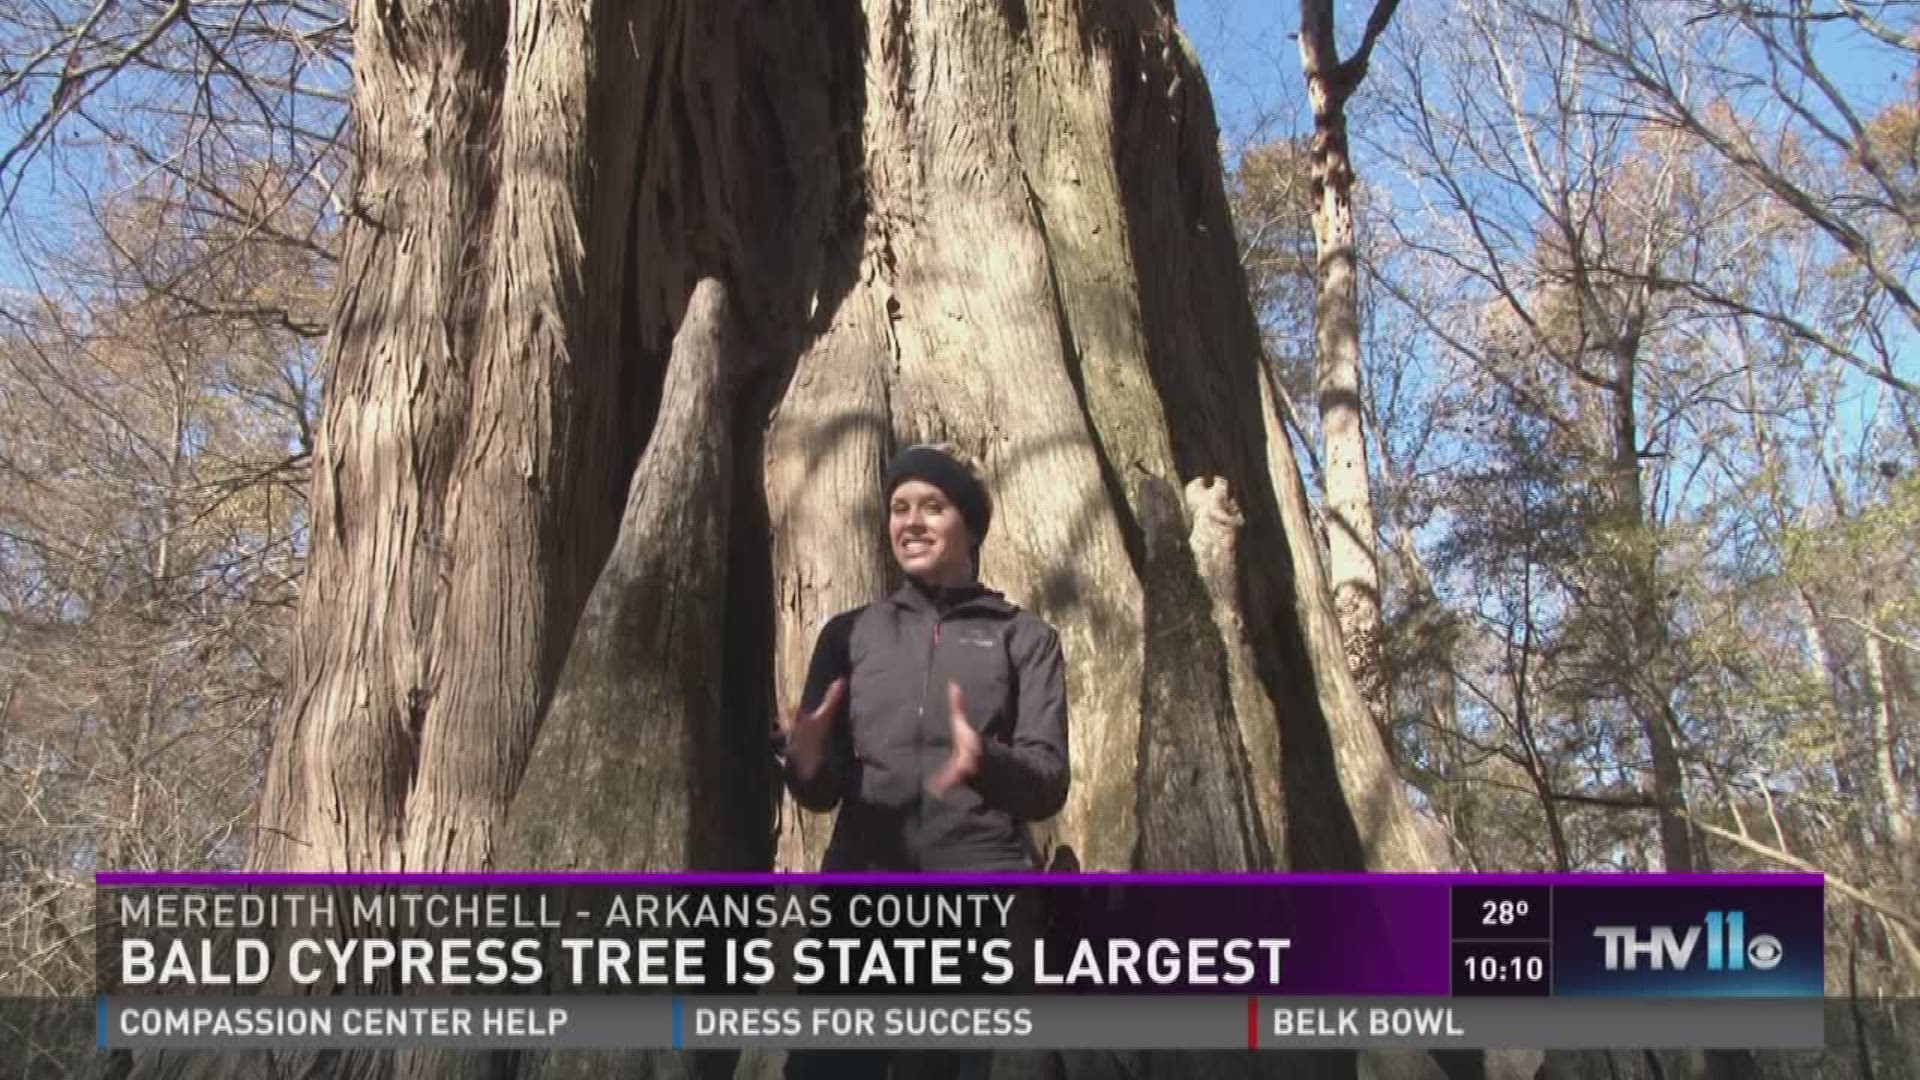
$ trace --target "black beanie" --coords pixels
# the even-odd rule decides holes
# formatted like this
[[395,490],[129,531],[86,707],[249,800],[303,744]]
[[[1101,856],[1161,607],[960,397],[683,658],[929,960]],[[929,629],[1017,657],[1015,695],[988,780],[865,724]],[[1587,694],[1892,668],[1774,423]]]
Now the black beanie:
[[909,447],[899,453],[888,467],[885,482],[885,497],[890,500],[894,491],[904,482],[918,479],[939,488],[958,509],[968,528],[976,548],[986,538],[992,515],[991,502],[985,488],[961,462],[934,446],[921,444]]

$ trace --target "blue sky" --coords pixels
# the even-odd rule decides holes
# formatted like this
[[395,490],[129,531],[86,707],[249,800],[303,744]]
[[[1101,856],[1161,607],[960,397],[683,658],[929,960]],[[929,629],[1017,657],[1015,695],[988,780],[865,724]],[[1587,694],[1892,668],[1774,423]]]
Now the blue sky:
[[[1200,58],[1213,91],[1227,145],[1234,146],[1257,127],[1261,116],[1281,105],[1287,124],[1297,127],[1303,119],[1297,48],[1290,35],[1298,9],[1290,0],[1184,0],[1179,5],[1180,18]],[[104,176],[68,173],[49,167],[42,157],[23,175],[11,210],[0,224],[0,289],[34,290],[36,284],[28,268],[32,257],[23,253],[38,242],[58,244],[73,202],[84,187],[100,187]],[[43,102],[36,94],[18,108],[0,110],[0,141],[9,145]],[[129,88],[111,85],[95,98],[95,106],[111,116],[115,99]],[[99,144],[98,136],[72,124],[73,136]],[[122,83],[133,77],[123,72]],[[1356,5],[1342,2],[1342,10]]]
[[1179,4],[1179,19],[1201,62],[1213,95],[1222,135],[1230,147],[1258,128],[1261,119],[1276,117],[1296,131],[1306,121],[1297,45],[1292,35],[1298,23],[1298,5],[1288,0],[1186,0]]
[[[1294,33],[1299,18],[1296,0],[1179,0],[1179,18],[1205,70],[1217,110],[1225,149],[1230,153],[1249,138],[1300,132],[1308,125]],[[0,226],[0,289],[28,286],[17,239],[20,233],[59,234],[64,203],[77,194],[80,185],[99,186],[102,175],[65,175],[38,165],[24,178],[14,210]],[[1888,50],[1867,43],[1862,35],[1825,33],[1820,49],[1835,55],[1829,71],[1846,90],[1870,101],[1898,91],[1909,70],[1888,62]],[[1350,48],[1373,0],[1335,0],[1343,45]],[[31,109],[0,111],[0,138],[15,135]],[[95,100],[110,114],[117,87]],[[1363,145],[1355,148],[1363,176],[1370,172]],[[1392,186],[1396,179],[1374,170],[1371,182]],[[1422,7],[1418,0],[1402,5],[1407,16]]]
[[[1294,0],[1179,0],[1179,20],[1199,58],[1211,88],[1224,140],[1230,148],[1256,132],[1272,135],[1301,132],[1309,126],[1295,37],[1299,6]],[[1880,103],[1900,93],[1902,82],[1913,74],[1912,67],[1893,62],[1893,51],[1844,24],[1828,24],[1815,35],[1815,51],[1822,56],[1822,68],[1848,98],[1859,103]],[[1334,0],[1343,53],[1354,45],[1373,0]],[[1389,39],[1421,4],[1419,0],[1402,0],[1402,15],[1386,34]]]

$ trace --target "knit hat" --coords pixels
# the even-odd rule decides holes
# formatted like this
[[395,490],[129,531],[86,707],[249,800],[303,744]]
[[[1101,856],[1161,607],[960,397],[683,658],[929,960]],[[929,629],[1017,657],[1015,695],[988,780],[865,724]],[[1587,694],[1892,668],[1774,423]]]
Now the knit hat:
[[975,548],[984,541],[991,523],[992,503],[986,488],[968,465],[938,446],[922,444],[908,447],[897,455],[887,469],[884,489],[886,498],[890,500],[895,490],[908,480],[921,480],[941,490],[959,511],[968,528]]

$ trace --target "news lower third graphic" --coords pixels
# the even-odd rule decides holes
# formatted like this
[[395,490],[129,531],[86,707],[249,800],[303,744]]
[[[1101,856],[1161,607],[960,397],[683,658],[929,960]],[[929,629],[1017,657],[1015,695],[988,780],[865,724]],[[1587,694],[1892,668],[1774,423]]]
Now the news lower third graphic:
[[98,1039],[103,1048],[833,1048],[1114,1049],[1816,1047],[1823,1043],[1823,881],[1818,875],[1290,875],[146,874],[98,875]]

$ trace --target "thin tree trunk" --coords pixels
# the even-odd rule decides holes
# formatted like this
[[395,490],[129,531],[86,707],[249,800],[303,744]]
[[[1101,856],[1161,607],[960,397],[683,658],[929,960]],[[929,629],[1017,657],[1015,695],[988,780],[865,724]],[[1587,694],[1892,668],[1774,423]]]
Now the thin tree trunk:
[[[1678,731],[1671,696],[1674,684],[1672,646],[1658,584],[1657,550],[1650,535],[1640,469],[1636,376],[1645,314],[1638,306],[1630,311],[1613,346],[1615,365],[1612,388],[1611,443],[1614,512],[1624,529],[1621,546],[1623,596],[1628,606],[1628,704],[1647,739],[1654,772],[1654,800],[1658,811],[1664,869],[1673,874],[1705,869],[1705,852],[1696,842],[1677,737]],[[1688,1072],[1697,1080],[1710,1076],[1720,1080],[1742,1080],[1758,1075],[1758,1065],[1750,1052],[1743,1050],[1692,1051],[1687,1057]]]
[[[138,864],[128,858],[127,838],[138,834],[148,788],[145,759],[159,719],[161,669],[158,655],[146,662],[139,703],[136,710],[137,725],[124,748],[125,765],[128,770],[126,804],[119,827],[109,834],[109,843],[100,865],[130,868]],[[170,396],[168,450],[157,523],[157,539],[146,599],[154,619],[164,618],[163,608],[171,592],[170,582],[186,431],[186,389],[176,370],[169,367]]]
[[[1877,840],[1871,817],[1861,799],[1855,797],[1864,787],[1877,787],[1873,771],[1874,747],[1870,728],[1865,748],[1860,745],[1860,736],[1852,727],[1848,710],[1844,672],[1823,631],[1826,614],[1804,587],[1798,589],[1807,629],[1819,648],[1815,651],[1822,664],[1833,706],[1832,719],[1836,757],[1837,790],[1845,797],[1843,815],[1858,849],[1862,866],[1872,865],[1870,853]],[[1832,420],[1828,416],[1827,423],[1816,428],[1813,443],[1815,460],[1823,479],[1833,526],[1838,527],[1850,519],[1850,504],[1837,469],[1828,452],[1828,436]]]
[[1835,794],[1839,796],[1841,820],[1855,845],[1870,844],[1870,825],[1857,801],[1859,786],[1854,773],[1862,757],[1848,719],[1842,672],[1828,642],[1821,610],[1805,587],[1795,585],[1796,610],[1807,647],[1809,673],[1824,687],[1828,701],[1827,725],[1832,745],[1831,765]]
[[1628,651],[1621,676],[1627,690],[1628,706],[1648,741],[1664,870],[1673,873],[1693,872],[1697,864],[1688,813],[1684,774],[1666,706],[1668,658],[1664,654],[1664,619],[1656,592],[1656,569],[1649,543],[1640,469],[1636,392],[1639,334],[1635,328],[1623,331],[1614,347],[1615,377],[1610,393],[1612,499],[1614,513],[1624,533],[1618,540],[1622,600],[1626,605]]
[[1529,658],[1533,655],[1532,624],[1529,620],[1519,659],[1514,665],[1513,690],[1513,716],[1514,726],[1526,756],[1524,766],[1526,774],[1533,785],[1548,827],[1548,835],[1556,871],[1564,873],[1573,870],[1567,838],[1552,780],[1538,747],[1531,715],[1532,691]]
[[1898,690],[1886,659],[1884,642],[1878,631],[1875,596],[1871,589],[1862,593],[1862,609],[1868,632],[1863,637],[1870,691],[1872,698],[1874,769],[1891,856],[1889,860],[1896,882],[1911,882],[1917,874],[1913,864],[1920,852],[1916,847],[1911,799],[1900,783],[1897,761],[1899,722],[1897,714]]
[[1380,579],[1360,377],[1359,299],[1352,198],[1355,181],[1347,133],[1346,103],[1365,75],[1368,51],[1397,6],[1396,0],[1377,1],[1360,54],[1343,64],[1337,56],[1332,0],[1301,0],[1299,46],[1315,128],[1312,146],[1312,220],[1317,254],[1315,307],[1316,379],[1323,447],[1329,574],[1349,662],[1361,693],[1391,755],[1394,751],[1388,681],[1382,665]]
[[1875,1074],[1872,1061],[1872,1047],[1862,1004],[1864,997],[1859,977],[1859,958],[1864,912],[1856,909],[1850,922],[1850,932],[1847,944],[1847,980],[1849,1007],[1858,1077],[1862,1080],[1874,1080]]
[[[1858,833],[1859,825],[1853,813],[1850,740],[1840,673],[1827,641],[1821,613],[1805,583],[1796,580],[1793,584],[1795,609],[1807,652],[1808,675],[1824,689],[1828,706],[1826,721],[1833,747],[1830,764],[1835,780],[1835,788],[1848,812],[1850,831]],[[1791,509],[1780,480],[1781,472],[1773,435],[1764,424],[1750,348],[1745,335],[1741,333],[1742,370],[1751,439],[1767,484],[1768,502],[1775,528],[1782,537],[1795,525],[1796,512]],[[1781,848],[1786,848],[1770,792],[1762,782],[1762,792],[1766,794],[1770,819]]]

